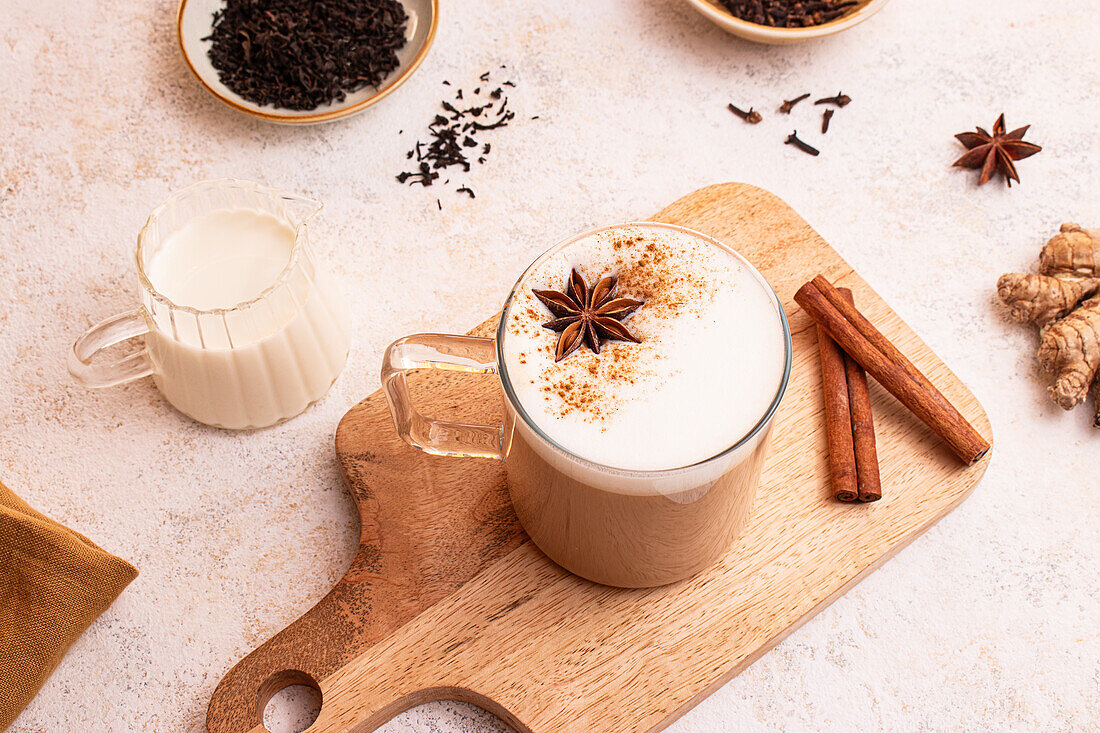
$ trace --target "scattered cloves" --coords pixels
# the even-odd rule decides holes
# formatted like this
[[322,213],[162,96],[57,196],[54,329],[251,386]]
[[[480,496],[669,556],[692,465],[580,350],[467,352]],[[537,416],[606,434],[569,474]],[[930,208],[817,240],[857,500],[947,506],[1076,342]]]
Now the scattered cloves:
[[851,98],[839,91],[836,96],[823,98],[819,99],[814,102],[815,105],[828,104],[832,104],[842,108],[851,102]]
[[828,108],[824,111],[823,115],[821,132],[823,134],[827,133],[831,119],[834,114],[835,110],[831,108]]
[[801,140],[797,136],[797,131],[793,131],[785,140],[785,144],[793,145],[800,150],[812,156],[818,156],[820,151]]
[[750,124],[756,124],[762,121],[762,117],[759,112],[752,107],[745,111],[730,103],[728,106],[729,111]]
[[800,102],[806,99],[810,96],[810,93],[805,93],[794,98],[783,102],[779,109],[780,112],[786,114],[790,114],[794,106]]

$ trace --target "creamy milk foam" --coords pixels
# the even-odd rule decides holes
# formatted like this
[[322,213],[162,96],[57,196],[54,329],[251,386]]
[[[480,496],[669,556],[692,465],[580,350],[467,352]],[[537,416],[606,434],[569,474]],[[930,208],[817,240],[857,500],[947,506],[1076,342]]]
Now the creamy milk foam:
[[[519,401],[535,426],[566,450],[598,464],[633,471],[673,469],[703,461],[721,453],[745,436],[764,416],[779,390],[785,367],[784,326],[770,290],[737,255],[689,233],[665,227],[641,225],[600,230],[577,241],[534,266],[518,289],[505,326],[503,353],[508,376]],[[576,267],[590,285],[609,274],[619,277],[619,294],[645,303],[624,321],[641,343],[606,341],[598,357],[583,346],[560,362],[553,361],[558,334],[541,326],[552,317],[531,288],[564,290],[571,269]]]
[[[155,368],[154,378],[166,398],[181,411],[205,423],[230,428],[262,427],[294,415],[325,394],[345,363],[350,337],[349,317],[338,289],[323,269],[314,267],[306,248],[299,249],[300,259],[289,269],[297,234],[288,224],[268,214],[244,209],[221,209],[192,219],[166,237],[144,266],[154,288],[177,305],[203,310],[232,309],[222,313],[181,316],[152,330],[146,344]],[[282,277],[284,282],[265,294]]]

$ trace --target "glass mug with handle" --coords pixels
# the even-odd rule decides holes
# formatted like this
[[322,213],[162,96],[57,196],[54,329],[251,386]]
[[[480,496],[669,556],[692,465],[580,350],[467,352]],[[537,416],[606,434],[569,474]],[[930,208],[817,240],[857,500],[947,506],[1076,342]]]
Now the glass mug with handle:
[[[75,342],[68,359],[69,372],[87,387],[108,387],[150,375],[169,403],[197,421],[223,428],[242,429],[265,427],[297,415],[328,391],[345,364],[350,340],[350,313],[330,275],[317,261],[308,244],[307,222],[322,207],[319,202],[247,181],[224,179],[197,183],[174,194],[153,211],[139,235],[135,257],[141,289],[141,306],[93,325]],[[103,365],[94,357],[104,349],[143,336],[145,345],[117,361]]]
[[[521,276],[507,298],[493,338],[435,334],[412,335],[392,343],[383,358],[382,383],[399,436],[429,454],[504,460],[513,506],[527,534],[544,553],[562,567],[590,580],[619,587],[652,587],[684,579],[710,565],[731,546],[746,521],[755,496],[775,414],[785,392],[791,368],[791,336],[784,311],[770,285],[743,257],[717,240],[685,228],[650,221],[601,228],[567,239],[540,256]],[[498,374],[504,401],[503,425],[489,426],[452,423],[426,417],[414,409],[405,373],[419,368]]]

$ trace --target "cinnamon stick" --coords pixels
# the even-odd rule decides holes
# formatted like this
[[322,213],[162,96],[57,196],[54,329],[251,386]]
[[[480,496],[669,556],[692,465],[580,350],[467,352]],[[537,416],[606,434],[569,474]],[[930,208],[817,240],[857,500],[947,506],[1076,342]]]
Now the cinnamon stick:
[[909,360],[822,276],[818,275],[799,289],[793,298],[845,351],[911,411],[941,437],[963,462],[971,465],[989,450],[989,444],[961,414]]
[[[881,499],[882,493],[871,404],[866,374],[863,368],[848,354],[844,352],[844,362],[848,388],[858,493],[858,501],[863,502],[872,502]],[[854,296],[849,288],[837,288],[847,301],[854,306]]]
[[852,418],[850,409],[849,388],[845,365],[845,356],[839,346],[819,324],[818,329],[818,340],[823,382],[827,440],[828,444],[828,465],[835,498],[844,503],[858,500],[857,467],[853,441]]

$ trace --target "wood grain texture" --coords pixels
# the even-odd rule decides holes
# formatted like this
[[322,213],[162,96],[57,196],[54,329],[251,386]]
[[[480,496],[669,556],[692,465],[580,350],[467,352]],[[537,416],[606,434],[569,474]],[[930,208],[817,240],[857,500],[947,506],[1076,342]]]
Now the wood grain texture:
[[[771,282],[788,312],[794,341],[794,365],[755,508],[742,537],[716,565],[690,580],[657,589],[625,590],[598,586],[566,573],[543,556],[524,536],[510,510],[501,464],[487,460],[438,458],[419,453],[396,438],[383,397],[376,392],[352,409],[338,427],[336,445],[341,467],[361,513],[363,540],[350,571],[318,606],[240,662],[222,681],[211,702],[207,723],[212,732],[262,731],[257,712],[293,669],[305,674],[322,689],[322,710],[310,731],[370,731],[409,707],[437,698],[470,701],[501,717],[521,733],[659,730],[740,671],[963,501],[983,474],[990,457],[963,468],[940,439],[876,384],[870,385],[885,498],[871,505],[834,502],[829,482],[815,328],[791,300],[797,288],[818,273],[853,290],[862,310],[941,390],[983,434],[990,434],[988,419],[972,394],[849,266],[785,203],[765,191],[739,183],[704,188],[670,205],[654,219],[695,228],[723,240],[744,254]],[[437,372],[412,380],[412,392],[426,415],[490,422],[499,417],[499,389],[491,379]]]
[[[290,684],[316,684],[376,642],[464,584],[496,558],[517,547],[526,537],[512,510],[503,481],[502,466],[493,460],[433,458],[410,448],[396,436],[384,398],[377,392],[344,416],[336,433],[336,450],[347,487],[359,510],[361,526],[360,546],[347,572],[317,605],[239,662],[219,683],[208,706],[207,727],[211,733],[237,733],[261,725],[263,710],[272,695]],[[459,395],[451,390],[448,375],[436,373],[410,376],[410,386],[430,415],[453,415]],[[498,400],[479,401],[478,416],[486,422],[501,421]],[[491,393],[496,383],[487,380],[480,386]],[[478,387],[476,377],[463,384]]]

